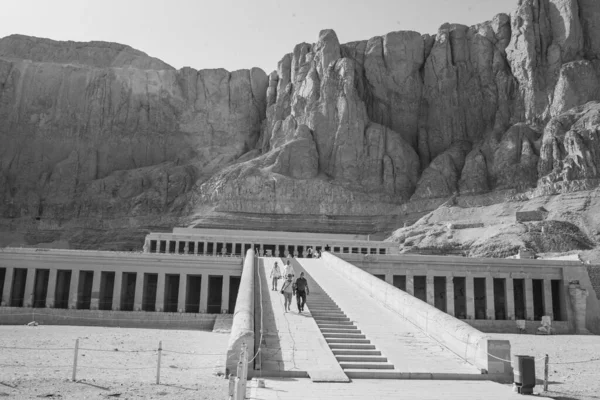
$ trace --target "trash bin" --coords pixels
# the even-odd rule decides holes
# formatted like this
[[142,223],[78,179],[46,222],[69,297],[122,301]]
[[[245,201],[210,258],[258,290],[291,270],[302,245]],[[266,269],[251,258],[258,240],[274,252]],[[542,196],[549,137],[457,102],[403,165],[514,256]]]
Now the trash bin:
[[517,392],[521,394],[533,394],[533,389],[536,385],[535,368],[535,358],[531,356],[519,355],[515,355],[513,363],[514,377],[514,384]]

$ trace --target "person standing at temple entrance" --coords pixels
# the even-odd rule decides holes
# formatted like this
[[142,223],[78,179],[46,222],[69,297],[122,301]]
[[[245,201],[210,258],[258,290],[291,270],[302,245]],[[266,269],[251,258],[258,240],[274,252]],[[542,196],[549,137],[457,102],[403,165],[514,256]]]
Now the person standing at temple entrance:
[[301,272],[299,277],[294,284],[294,288],[296,296],[298,312],[303,312],[306,301],[306,298],[309,294],[309,289],[307,281],[304,276],[304,272]]
[[272,279],[272,289],[273,291],[277,291],[278,281],[281,277],[281,272],[279,266],[277,262],[275,262],[273,266],[271,271],[270,276]]

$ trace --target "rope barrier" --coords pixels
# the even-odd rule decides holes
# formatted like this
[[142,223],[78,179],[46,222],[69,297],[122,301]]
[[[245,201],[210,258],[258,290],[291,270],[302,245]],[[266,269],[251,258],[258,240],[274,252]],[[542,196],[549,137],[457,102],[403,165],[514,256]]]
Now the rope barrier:
[[[591,362],[600,361],[600,358],[594,358],[594,359],[578,361],[560,362],[550,362],[547,364],[552,365],[575,364],[586,363]],[[511,363],[513,361],[500,358],[489,353],[487,353],[487,355],[498,360]],[[533,359],[536,361],[544,360],[546,356],[541,357]]]
[[179,354],[186,355],[200,355],[204,356],[208,355],[219,356],[225,356],[225,354],[221,353],[202,353],[186,352],[182,352],[170,350],[166,350],[164,349],[161,351],[166,352]]
[[158,350],[121,350],[117,348],[110,350],[103,349],[85,348],[81,347],[78,349],[83,350],[99,352],[112,352],[137,353],[153,353],[157,351]]
[[586,363],[591,362],[600,361],[600,358],[594,358],[594,359],[579,361],[564,362],[560,362],[556,363],[557,362],[551,363],[548,364],[553,365],[571,364],[575,364]]
[[[88,348],[80,347],[79,350],[93,351],[98,352],[125,353],[155,353],[158,351],[156,349],[150,350],[124,350],[116,348],[112,349],[106,349]],[[16,347],[0,346],[0,349],[17,350],[32,350],[37,351],[41,350],[52,351],[72,351],[74,348],[44,348]],[[172,353],[183,355],[206,356],[224,356],[224,353],[206,353],[184,352],[163,349],[162,351]]]
[[72,352],[73,348],[38,348],[18,347],[12,347],[0,346],[0,349],[6,349],[25,350],[32,350],[39,351],[37,350],[57,351],[61,351],[68,350]]
[[16,364],[13,365],[9,364],[0,364],[0,367],[17,367],[36,368],[42,369],[45,368],[69,368],[73,367],[71,365],[53,366],[31,366]]
[[[32,318],[36,315],[42,316],[55,317],[69,319],[92,320],[113,321],[117,321],[126,322],[135,321],[148,322],[148,319],[132,318],[124,318],[120,319],[99,317],[100,318],[90,317],[86,317],[72,316],[53,314],[48,314],[37,312],[31,312],[29,313],[24,313],[4,314],[0,315],[0,321],[2,317],[21,316],[32,316]],[[158,321],[154,320],[150,322],[154,322],[173,323],[188,322],[204,322],[199,319],[185,319],[187,320],[169,321]]]

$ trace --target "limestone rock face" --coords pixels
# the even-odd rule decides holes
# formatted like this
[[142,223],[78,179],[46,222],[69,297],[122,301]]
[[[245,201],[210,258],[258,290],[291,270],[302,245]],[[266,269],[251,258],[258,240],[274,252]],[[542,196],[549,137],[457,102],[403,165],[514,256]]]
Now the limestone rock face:
[[551,116],[556,116],[572,108],[586,103],[590,101],[600,99],[600,85],[596,71],[591,62],[586,60],[567,63],[562,66],[558,80],[554,90],[553,101],[551,109]]
[[535,150],[535,143],[538,139],[540,135],[525,124],[517,124],[512,127],[504,134],[495,151],[494,156],[494,161],[491,174],[495,187],[503,189],[510,188],[524,188],[536,186],[537,174],[536,168],[538,160],[538,156]]
[[465,160],[471,149],[471,142],[462,141],[456,143],[450,148],[435,158],[429,166],[423,173],[418,183],[416,191],[411,200],[443,196],[446,197],[458,193],[458,186],[461,172],[465,164]]
[[299,179],[310,179],[316,177],[318,173],[318,155],[315,142],[309,129],[304,125],[300,125],[296,130],[293,138],[289,141],[282,145],[275,161],[271,169],[272,172],[288,176]]
[[186,203],[186,195],[202,175],[210,174],[255,147],[266,108],[267,75],[260,69],[235,71],[176,69],[127,46],[101,43],[66,43],[16,36],[0,40],[0,146],[0,200],[13,218],[20,217],[67,221],[73,218],[119,218],[123,216],[142,216],[181,211]]
[[0,39],[0,57],[30,60],[36,62],[46,62],[62,64],[84,65],[99,68],[116,67],[132,67],[147,70],[175,70],[171,66],[158,59],[150,57],[144,53],[123,44],[103,42],[66,42],[20,35],[13,35]]
[[550,120],[544,131],[538,167],[541,184],[551,184],[556,182],[599,178],[600,156],[600,102],[591,102],[582,106],[577,107]]
[[584,51],[584,38],[581,22],[579,18],[580,12],[578,0],[524,0],[519,2],[519,6],[512,16],[512,36],[510,44],[507,50],[507,56],[515,77],[519,82],[521,94],[523,98],[525,117],[527,121],[535,123],[546,121],[550,115],[549,107],[552,103],[552,96],[562,65],[581,58]]

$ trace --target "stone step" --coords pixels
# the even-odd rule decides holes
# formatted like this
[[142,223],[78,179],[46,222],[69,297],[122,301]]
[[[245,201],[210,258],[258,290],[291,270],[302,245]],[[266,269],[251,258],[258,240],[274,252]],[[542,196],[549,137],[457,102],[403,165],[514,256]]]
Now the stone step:
[[347,343],[329,343],[329,346],[332,351],[337,350],[375,350],[376,346],[372,344],[368,343],[349,343],[345,342]]
[[331,317],[329,316],[338,317],[336,316],[342,317],[346,317],[345,313],[341,312],[337,312],[333,311],[329,312],[315,312],[311,310],[311,315],[313,315],[315,317],[319,316],[326,317]]
[[363,339],[367,337],[363,334],[357,333],[323,333],[324,338],[338,338],[357,339]]
[[317,321],[331,322],[340,321],[344,322],[342,321],[350,322],[350,320],[348,317],[328,316],[316,316],[313,318]]
[[351,379],[403,379],[407,374],[399,371],[393,370],[361,369],[344,369],[344,373]]
[[312,306],[308,305],[311,311],[338,311],[342,312],[342,310],[338,307],[330,307]]
[[385,362],[341,362],[339,363],[343,370],[350,369],[394,369],[394,366],[392,364]]
[[363,333],[355,327],[354,327],[350,329],[342,329],[338,327],[339,328],[321,328],[321,332],[324,334],[328,333]]
[[344,324],[320,324],[319,327],[322,331],[325,329],[341,329],[350,331],[351,330],[358,330],[358,327],[354,325]]
[[332,349],[333,354],[336,356],[350,355],[367,356],[377,356],[381,355],[381,351],[377,350],[357,349],[358,350],[344,349]]
[[358,362],[362,363],[366,362],[373,363],[387,363],[387,358],[382,356],[370,355],[336,355],[336,359],[340,362]]
[[359,339],[339,338],[325,338],[327,343],[330,344],[370,344],[370,341],[367,339]]
[[320,321],[316,319],[315,320],[316,322],[319,327],[328,326],[328,327],[333,326],[355,326],[353,322],[351,321],[345,321],[325,320]]

